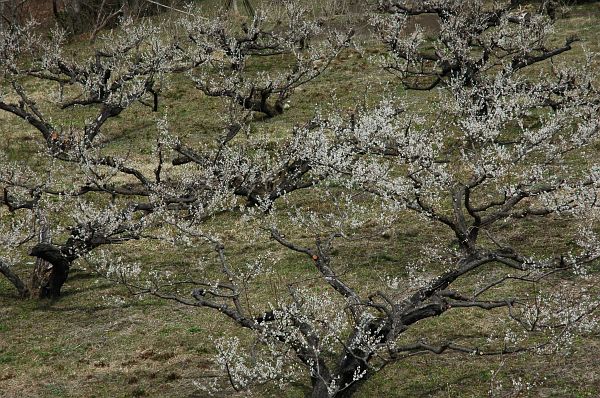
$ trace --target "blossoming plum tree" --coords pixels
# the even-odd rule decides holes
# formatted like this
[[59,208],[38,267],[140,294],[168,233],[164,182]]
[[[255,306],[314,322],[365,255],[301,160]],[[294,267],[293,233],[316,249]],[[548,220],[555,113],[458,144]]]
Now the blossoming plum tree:
[[[159,43],[157,30],[146,24],[134,26],[125,24],[123,34],[114,37],[110,47],[100,48],[93,56],[82,62],[64,55],[62,35],[57,31],[53,40],[47,42],[34,32],[32,23],[24,27],[12,26],[0,35],[0,51],[2,55],[2,92],[0,98],[0,109],[19,118],[31,126],[38,135],[33,141],[36,146],[29,162],[13,161],[3,154],[1,177],[3,192],[2,203],[11,214],[5,226],[20,225],[12,234],[8,234],[7,245],[15,254],[10,261],[3,259],[2,271],[16,286],[21,296],[57,297],[68,274],[71,263],[83,253],[99,245],[133,237],[134,229],[130,217],[131,209],[109,206],[113,211],[101,211],[100,220],[85,211],[88,196],[92,193],[134,195],[143,192],[143,187],[127,188],[112,184],[95,185],[93,180],[76,167],[90,161],[87,168],[105,166],[133,176],[142,177],[133,169],[123,169],[118,157],[104,156],[93,159],[82,155],[94,148],[107,122],[117,117],[132,104],[152,94],[156,102],[155,85],[175,57],[174,52]],[[38,237],[39,244],[31,249],[31,254],[39,259],[29,288],[12,270],[9,264],[23,260],[17,254],[20,246]],[[44,98],[42,102],[32,97],[27,86],[31,81],[55,83],[58,87],[55,97]],[[52,120],[57,116],[56,109],[67,109],[87,107],[91,110],[83,122]],[[71,214],[73,223],[68,227],[57,221],[56,216],[67,213],[67,202],[83,206],[82,211]],[[64,233],[66,228],[68,237],[63,244],[51,243],[52,236]],[[34,214],[30,228],[24,229],[21,220],[30,218]],[[40,167],[48,167],[45,172],[39,172]],[[55,109],[53,113],[48,109],[52,105]],[[37,169],[31,166],[38,161]]]
[[[359,111],[347,118],[337,115],[317,119],[293,134],[294,159],[305,163],[314,188],[306,195],[328,206],[296,206],[288,194],[275,204],[265,196],[258,200],[267,216],[246,209],[256,224],[243,231],[257,231],[255,241],[266,236],[314,266],[310,273],[287,284],[287,294],[280,292],[267,300],[257,298],[266,274],[277,273],[276,255],[239,265],[226,256],[227,244],[214,229],[191,221],[184,223],[170,215],[169,223],[194,242],[205,241],[214,246],[222,278],[208,278],[204,267],[199,279],[152,281],[137,288],[184,304],[216,310],[255,335],[262,347],[244,355],[240,338],[217,340],[218,358],[228,384],[238,390],[269,381],[281,383],[303,374],[310,377],[313,397],[343,397],[353,395],[370,377],[387,365],[414,355],[459,352],[477,355],[508,355],[525,351],[544,352],[567,348],[576,333],[592,331],[598,326],[593,314],[599,303],[589,289],[594,287],[592,272],[598,261],[598,166],[590,154],[597,143],[600,124],[598,96],[592,71],[593,56],[586,59],[582,68],[550,65],[536,78],[522,71],[571,49],[572,39],[556,49],[547,49],[551,20],[541,15],[521,16],[515,2],[492,9],[486,1],[431,1],[411,9],[408,2],[395,2],[385,9],[393,15],[377,17],[376,24],[390,50],[386,68],[398,71],[405,86],[420,89],[444,88],[435,93],[432,109],[418,111],[388,99],[378,107]],[[374,224],[383,229],[407,222],[420,224],[419,234],[431,235],[430,225],[442,227],[436,239],[430,239],[413,265],[400,261],[388,276],[371,268],[371,276],[381,284],[371,289],[369,283],[359,283],[351,276],[353,260],[342,253],[361,236],[360,231]],[[488,340],[455,341],[419,328],[429,320],[475,309],[505,316],[506,325]],[[437,13],[442,28],[433,55],[424,55],[424,43],[419,33],[405,37],[403,25],[410,14]],[[571,227],[562,232],[560,248],[536,247],[529,239],[516,240],[510,231],[522,225],[550,228],[562,221]],[[195,285],[191,299],[181,297],[180,283]]]
[[[251,220],[237,224],[256,242],[269,238],[297,255],[293,261],[313,267],[287,284],[287,290],[262,299],[259,292],[267,287],[265,275],[279,274],[276,253],[242,263],[227,258],[227,244],[217,229],[169,215],[165,220],[192,244],[207,242],[214,247],[222,277],[206,278],[216,271],[208,264],[201,264],[198,275],[181,279],[176,276],[125,283],[139,290],[192,306],[210,308],[223,314],[243,328],[253,331],[262,348],[246,354],[239,338],[217,340],[218,360],[226,375],[225,379],[236,391],[269,381],[283,383],[305,374],[311,379],[312,397],[350,397],[369,378],[389,364],[417,354],[456,352],[477,355],[509,355],[526,351],[547,352],[568,348],[574,336],[597,329],[594,313],[599,304],[593,289],[598,252],[597,166],[591,164],[582,172],[580,164],[569,164],[568,158],[591,159],[587,154],[597,139],[598,126],[597,105],[570,104],[556,114],[541,113],[524,123],[534,104],[543,104],[536,92],[515,92],[515,87],[495,76],[487,89],[494,94],[493,117],[480,115],[480,102],[470,102],[472,90],[482,89],[453,82],[451,96],[443,96],[444,117],[435,121],[400,111],[391,101],[357,114],[350,120],[331,118],[312,129],[298,131],[293,143],[311,167],[308,175],[320,183],[306,195],[331,205],[325,210],[295,205],[288,195],[266,207],[269,215],[249,214]],[[374,231],[406,223],[420,225],[422,235],[433,235],[431,224],[447,228],[424,247],[415,263],[401,260],[386,273],[370,268],[372,283],[355,281],[353,259],[343,252]],[[437,317],[447,317],[474,310],[489,311],[507,318],[491,338],[450,340],[434,332],[424,333],[420,326]],[[520,224],[540,226],[542,219],[548,229],[562,221],[572,225],[561,235],[561,248],[535,247],[529,238],[518,242],[510,231]],[[181,285],[193,285],[192,299],[185,298]]]
[[[40,241],[29,253],[39,259],[29,287],[18,277],[9,264],[24,261],[18,257],[3,260],[1,270],[15,286],[21,296],[57,297],[73,261],[98,246],[138,238],[145,216],[156,209],[152,196],[156,191],[169,191],[174,195],[167,200],[168,206],[175,207],[184,203],[197,203],[201,195],[189,195],[189,190],[198,190],[201,182],[192,187],[175,186],[187,191],[177,190],[160,177],[164,162],[159,143],[156,149],[160,163],[149,177],[138,164],[126,164],[127,155],[111,153],[106,127],[132,105],[140,102],[158,112],[161,89],[173,74],[190,72],[206,94],[229,97],[244,108],[273,115],[282,110],[283,102],[295,89],[320,74],[346,43],[313,46],[307,42],[315,33],[316,25],[302,19],[303,11],[287,2],[289,13],[288,24],[273,31],[265,30],[262,11],[238,32],[223,19],[208,20],[195,14],[181,20],[175,35],[147,22],[124,21],[120,33],[108,34],[89,57],[65,55],[63,34],[56,32],[50,41],[35,33],[33,24],[8,27],[1,36],[2,95],[0,99],[0,109],[15,116],[31,126],[43,141],[32,141],[41,145],[36,162],[47,162],[48,173],[41,173],[24,163],[3,160],[1,180],[4,194],[2,202],[13,216],[29,218],[28,212],[35,213],[36,227],[26,233],[22,221],[5,244],[15,250],[36,238]],[[265,176],[260,187],[236,175],[236,181],[223,180],[224,175],[234,175],[242,166],[215,158],[209,159],[177,145],[180,156],[173,164],[195,163],[203,166],[211,160],[222,169],[206,168],[222,178],[218,185],[235,186],[235,194],[245,196],[256,205],[258,193],[270,192],[271,200],[294,187],[294,182],[308,170],[305,164],[289,164],[289,170],[270,170],[268,176],[275,179],[267,184]],[[295,67],[274,77],[261,75],[256,82],[243,71],[250,57],[292,53],[297,62]],[[241,130],[248,115],[232,110],[229,124],[221,141],[221,147]],[[51,85],[56,94],[39,100],[33,98],[27,85]],[[203,86],[198,69],[216,69],[219,75]],[[98,205],[98,195],[113,198],[108,207],[88,206],[91,202]],[[62,227],[57,219],[62,214],[71,214],[74,224]],[[70,111],[87,114],[81,123],[71,119]],[[65,228],[69,231],[63,244],[58,244],[53,238],[65,232]],[[275,105],[268,104],[271,94],[279,95]],[[305,40],[304,48],[298,47],[298,42]],[[7,228],[13,224],[9,216]],[[240,83],[248,79],[255,83]]]
[[[286,102],[297,88],[313,80],[325,71],[342,50],[350,45],[352,31],[345,33],[324,30],[320,24],[309,18],[305,9],[295,2],[284,1],[285,19],[274,22],[267,19],[268,12],[260,9],[249,22],[243,24],[241,28],[225,14],[211,20],[197,14],[182,21],[183,29],[187,40],[181,42],[181,47],[185,48],[194,66],[189,72],[197,89],[209,96],[226,98],[235,104],[250,111],[262,113],[267,117],[273,117],[282,113]],[[254,70],[252,63],[258,58],[263,62],[273,62],[276,67],[271,70]]]
[[[280,138],[240,133],[249,119],[241,112],[232,112],[232,122],[214,144],[188,144],[176,136],[166,116],[158,119],[159,134],[152,157],[142,165],[126,156],[109,155],[113,149],[98,142],[101,126],[136,101],[157,97],[156,83],[166,74],[190,70],[202,91],[232,98],[243,109],[267,113],[300,82],[309,81],[315,69],[272,80],[260,102],[235,71],[244,69],[248,54],[278,51],[281,43],[258,27],[260,18],[242,29],[244,35],[224,40],[222,21],[209,26],[184,21],[189,40],[168,45],[128,46],[108,57],[128,59],[107,77],[103,54],[90,67],[64,66],[52,56],[44,57],[39,70],[8,56],[6,78],[14,94],[0,99],[0,108],[22,118],[42,133],[49,157],[69,182],[55,176],[54,167],[46,174],[10,166],[1,173],[5,204],[14,214],[5,220],[2,244],[16,250],[37,235],[43,241],[33,246],[32,254],[50,263],[52,270],[62,270],[82,255],[101,272],[134,290],[220,313],[255,339],[251,349],[245,350],[248,334],[215,340],[223,376],[205,388],[223,388],[221,381],[238,391],[271,381],[282,385],[302,377],[309,381],[311,397],[350,397],[385,366],[415,355],[455,352],[476,355],[508,355],[526,351],[545,352],[568,348],[576,334],[595,330],[598,303],[594,274],[600,254],[598,238],[600,169],[592,153],[598,143],[600,104],[590,55],[580,67],[543,63],[571,50],[573,39],[556,48],[550,47],[551,20],[541,15],[523,16],[516,2],[434,0],[422,2],[384,2],[374,25],[389,53],[383,60],[384,69],[397,72],[406,88],[432,89],[427,109],[417,109],[409,97],[385,99],[377,106],[317,117]],[[18,82],[24,76],[49,79],[63,85],[79,84],[80,97],[65,104],[92,105],[101,112],[73,132],[73,139],[52,124]],[[183,272],[167,272],[168,257],[141,268],[110,256],[110,251],[91,251],[101,245],[143,238],[148,235],[172,243],[175,250],[207,244],[215,251],[214,260],[197,259]],[[467,318],[477,310],[506,320],[489,319],[493,335],[457,339],[426,327],[434,319]],[[410,16],[424,12],[439,16],[440,35],[425,42],[418,28],[412,35],[406,29]],[[361,252],[377,251],[380,244],[399,254],[385,271],[373,265],[360,266]],[[514,233],[520,230],[554,230],[566,224],[551,246]],[[70,221],[49,244],[45,226],[58,218],[46,209],[67,214]],[[410,226],[425,242],[409,259],[402,234]],[[234,248],[235,233],[265,251],[250,258]],[[24,287],[4,258],[0,269],[20,290]],[[19,41],[10,39],[1,47],[10,55]],[[300,52],[299,43],[289,36],[286,49]],[[389,238],[383,242],[368,242],[383,232]],[[233,231],[223,231],[222,221],[234,223]],[[273,106],[267,101],[271,93],[279,96]],[[286,261],[296,270],[291,277]]]

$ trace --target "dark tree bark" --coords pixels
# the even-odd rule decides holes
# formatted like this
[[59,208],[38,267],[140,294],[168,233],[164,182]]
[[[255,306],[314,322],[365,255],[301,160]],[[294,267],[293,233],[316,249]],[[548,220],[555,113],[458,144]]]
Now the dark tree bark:
[[39,298],[57,298],[60,296],[62,287],[67,279],[72,261],[67,258],[58,248],[48,243],[41,243],[32,248],[31,255],[37,257],[36,264],[32,278],[32,296]]
[[326,385],[323,380],[322,380],[318,378],[313,378],[311,379],[312,383],[312,389],[310,397],[313,398],[329,398],[328,390]]
[[[316,374],[311,376],[311,381],[312,389],[310,397],[313,398],[330,398],[327,385],[331,380],[331,375],[327,367],[322,359],[317,359],[318,363],[316,366],[317,370],[315,372]],[[301,358],[303,361],[307,358]]]

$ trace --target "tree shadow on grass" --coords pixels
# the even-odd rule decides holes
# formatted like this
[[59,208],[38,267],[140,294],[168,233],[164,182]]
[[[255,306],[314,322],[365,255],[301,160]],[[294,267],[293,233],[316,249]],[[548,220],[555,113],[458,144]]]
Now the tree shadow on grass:
[[[470,373],[472,374],[467,374],[459,377],[453,380],[449,380],[445,383],[432,388],[422,392],[418,395],[415,395],[415,397],[424,398],[430,397],[442,392],[447,389],[451,386],[464,386],[465,381],[477,382],[478,374],[476,373]],[[460,388],[457,390],[460,391]]]

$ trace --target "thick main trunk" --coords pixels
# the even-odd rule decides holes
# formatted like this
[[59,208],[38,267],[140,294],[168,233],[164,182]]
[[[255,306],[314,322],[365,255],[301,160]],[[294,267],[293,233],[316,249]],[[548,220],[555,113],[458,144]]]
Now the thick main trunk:
[[277,116],[284,112],[283,106],[279,103],[272,105],[268,102],[266,98],[259,99],[251,98],[247,98],[245,99],[241,99],[239,102],[245,109],[254,111],[255,112],[259,112],[265,114],[269,118]]
[[336,375],[341,390],[334,396],[337,398],[351,398],[358,390],[373,374],[369,369],[369,363],[374,353],[367,345],[361,344],[362,336],[368,335],[378,339],[380,343],[384,344],[395,336],[390,327],[389,319],[383,318],[379,318],[363,324],[362,329],[355,329],[355,331],[349,338],[346,344],[347,347],[354,347],[352,350],[345,352],[339,360]]
[[69,266],[65,264],[54,265],[47,261],[37,257],[35,268],[32,274],[31,285],[31,293],[32,297],[41,298],[57,298],[60,296],[62,287],[67,279],[69,271]]
[[320,378],[313,377],[311,381],[312,381],[312,389],[311,393],[310,398],[330,398],[327,386],[325,382]]
[[[339,383],[341,390],[334,396],[337,398],[351,398],[358,390],[373,374],[368,369],[368,365],[363,358],[366,358],[367,362],[372,355],[362,350],[358,350],[352,355],[348,352],[340,362],[337,373],[339,378]],[[359,375],[359,379],[355,381],[355,376]]]
[[[359,380],[354,380],[355,370],[351,370],[348,368],[346,372],[341,375],[340,385],[347,386],[341,391],[335,395],[335,398],[351,398],[360,388],[372,375],[371,371],[367,371]],[[360,369],[357,373],[361,373]],[[363,369],[363,367],[360,368]]]
[[332,396],[330,395],[326,384],[322,378],[312,378],[312,388],[310,398],[350,398],[356,393],[361,385],[367,380],[370,375],[369,373],[363,376],[363,379],[356,381],[353,380],[354,373],[353,371],[346,374],[343,374],[339,382],[341,386],[349,386],[336,393]]
[[31,280],[31,293],[32,297],[41,298],[56,298],[60,296],[62,286],[66,281],[71,263],[58,248],[50,244],[51,241],[50,230],[46,216],[42,212],[38,212],[38,216],[40,224],[39,239],[39,244],[32,249],[31,255],[36,256],[36,261]]
[[[330,383],[332,379],[331,373],[323,359],[319,358],[315,364],[311,364],[312,370],[311,381],[312,389],[310,394],[310,398],[330,398],[328,387],[328,383]],[[303,355],[302,359],[304,363],[310,363],[312,358],[316,356],[313,352],[308,355]],[[316,344],[312,345],[316,347]]]
[[7,264],[0,260],[0,273],[6,277],[17,290],[19,297],[24,298],[32,297],[35,298],[56,298],[60,296],[62,287],[66,281],[69,273],[70,263],[64,262],[54,265],[47,261],[37,257],[36,262],[31,278],[30,286],[28,287],[18,275]]
[[57,247],[48,243],[40,243],[32,249],[30,255],[37,257],[36,264],[33,274],[31,286],[32,290],[32,296],[40,298],[56,298],[60,296],[62,287],[66,281],[73,258],[69,258]]

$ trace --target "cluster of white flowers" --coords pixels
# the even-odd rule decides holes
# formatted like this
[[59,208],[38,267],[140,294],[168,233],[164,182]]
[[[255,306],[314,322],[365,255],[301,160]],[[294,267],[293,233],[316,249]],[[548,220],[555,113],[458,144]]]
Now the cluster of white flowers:
[[114,256],[104,250],[99,250],[97,251],[86,255],[86,261],[94,270],[108,279],[121,283],[136,280],[142,272],[141,264],[132,262],[120,256]]

